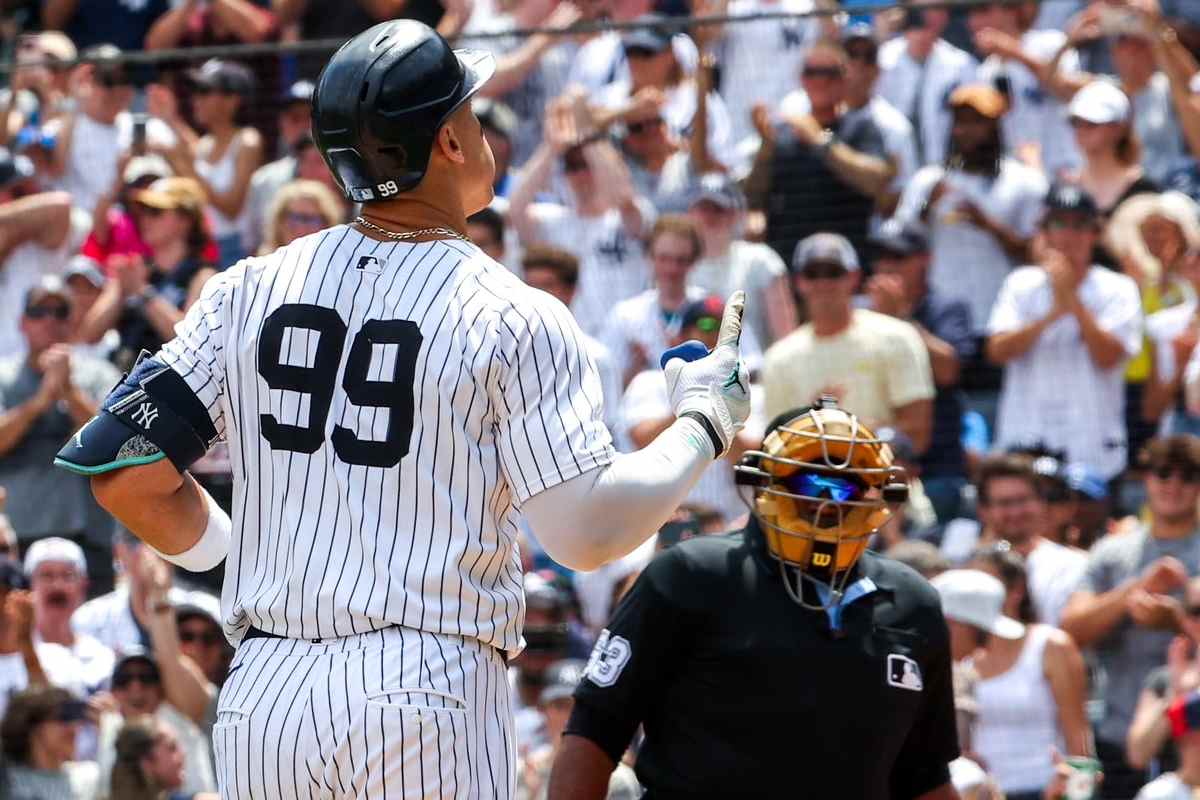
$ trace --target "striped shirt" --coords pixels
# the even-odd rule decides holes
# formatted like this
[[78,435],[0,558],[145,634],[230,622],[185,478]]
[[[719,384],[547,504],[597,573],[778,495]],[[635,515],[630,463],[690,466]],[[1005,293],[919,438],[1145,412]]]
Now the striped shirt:
[[183,376],[208,409],[219,434],[227,441],[234,481],[233,528],[222,599],[225,632],[235,641],[251,626],[286,637],[313,639],[352,635],[393,625],[478,639],[501,650],[518,651],[523,613],[520,558],[516,546],[518,506],[531,496],[612,460],[611,438],[602,421],[601,379],[565,306],[528,286],[468,242],[444,240],[424,243],[381,243],[343,225],[295,241],[269,256],[245,260],[211,280],[159,356]]

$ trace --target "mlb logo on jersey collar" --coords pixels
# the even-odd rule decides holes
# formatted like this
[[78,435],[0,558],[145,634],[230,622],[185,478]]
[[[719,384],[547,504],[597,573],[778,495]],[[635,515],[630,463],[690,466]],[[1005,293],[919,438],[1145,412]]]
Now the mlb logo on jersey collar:
[[898,688],[919,692],[923,690],[923,680],[919,666],[916,661],[906,656],[893,653],[888,656],[886,677],[888,685]]

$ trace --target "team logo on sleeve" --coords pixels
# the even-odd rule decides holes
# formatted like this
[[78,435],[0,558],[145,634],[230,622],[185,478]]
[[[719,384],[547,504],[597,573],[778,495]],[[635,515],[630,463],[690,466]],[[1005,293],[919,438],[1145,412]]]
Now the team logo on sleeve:
[[889,654],[887,662],[887,683],[891,686],[912,691],[923,691],[923,681],[919,666],[916,661],[906,656],[898,654]]
[[133,421],[148,430],[159,415],[159,412],[155,406],[148,402],[142,402],[132,416]]
[[628,640],[620,636],[613,636],[605,628],[601,633],[591,654],[584,671],[584,677],[599,687],[610,687],[616,682],[631,656],[631,648]]

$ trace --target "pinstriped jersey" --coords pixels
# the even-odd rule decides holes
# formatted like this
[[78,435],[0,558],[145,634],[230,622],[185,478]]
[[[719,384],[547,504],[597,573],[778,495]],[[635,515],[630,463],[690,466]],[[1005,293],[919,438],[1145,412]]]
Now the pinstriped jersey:
[[612,460],[610,435],[602,422],[601,382],[574,320],[562,303],[526,285],[470,243],[451,239],[422,243],[379,242],[343,225],[304,238],[264,257],[248,259],[212,279],[158,357],[181,374],[207,407],[219,433],[228,443],[234,481],[233,536],[227,562],[221,610],[227,634],[236,641],[249,625],[283,636],[310,639],[349,635],[394,625],[471,637],[505,650],[517,650],[524,611],[517,541],[518,505],[539,492]]

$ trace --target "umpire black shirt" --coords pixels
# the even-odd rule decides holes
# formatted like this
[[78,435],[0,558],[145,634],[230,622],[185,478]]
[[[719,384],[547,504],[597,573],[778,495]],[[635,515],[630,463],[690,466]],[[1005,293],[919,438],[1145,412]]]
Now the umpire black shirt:
[[840,631],[834,632],[826,612],[800,608],[786,593],[776,562],[766,557],[756,527],[743,532],[690,539],[656,556],[623,600],[597,644],[578,690],[567,733],[587,737],[618,761],[640,722],[646,733],[635,768],[651,799],[786,796],[819,799],[901,800],[916,797],[949,781],[947,763],[958,756],[948,635],[936,591],[912,569],[867,552],[860,561],[855,578],[868,578],[876,590],[843,607]]

